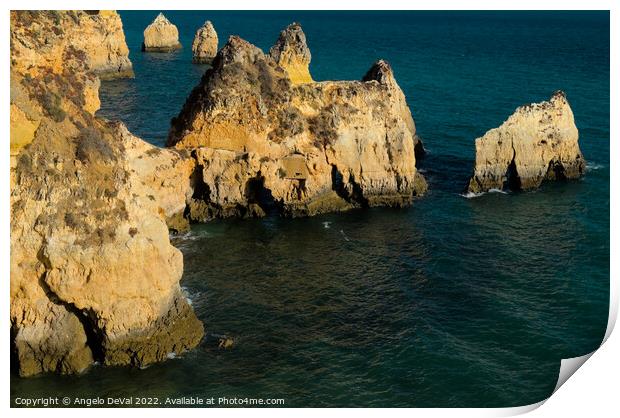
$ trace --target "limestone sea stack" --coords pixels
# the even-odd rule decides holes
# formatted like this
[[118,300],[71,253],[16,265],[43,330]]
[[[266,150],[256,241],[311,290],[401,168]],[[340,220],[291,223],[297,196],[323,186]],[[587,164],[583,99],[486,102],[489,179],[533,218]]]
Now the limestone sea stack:
[[11,159],[10,310],[12,349],[20,375],[28,376],[44,372],[78,373],[96,361],[106,365],[143,365],[164,360],[172,353],[180,353],[197,345],[203,336],[203,328],[182,292],[179,283],[183,269],[182,254],[170,244],[166,221],[176,219],[191,194],[189,177],[194,170],[194,161],[181,151],[155,148],[129,133],[123,125],[95,117],[98,80],[92,71],[80,42],[92,23],[79,12],[45,12],[11,11],[11,85]]
[[144,31],[144,41],[142,45],[142,51],[149,52],[170,52],[182,47],[179,41],[179,35],[177,27],[173,24],[161,13],[160,13],[148,27]]
[[[173,119],[168,144],[178,149],[191,151],[197,160],[197,169],[193,178],[194,194],[189,204],[189,217],[195,221],[204,221],[216,217],[239,216],[261,216],[269,212],[292,216],[302,216],[376,205],[407,206],[427,189],[424,179],[416,170],[414,148],[415,125],[404,96],[388,63],[384,61],[376,62],[361,81],[337,81],[293,83],[289,72],[280,66],[274,58],[241,38],[232,36],[216,56],[211,69],[207,70],[200,83],[191,93],[178,117]],[[289,43],[285,49],[303,51],[307,49],[301,27],[295,24],[295,38],[285,37]]]
[[296,23],[292,23],[283,30],[281,32],[278,39],[269,52],[270,57],[282,68],[287,71],[291,84],[308,83],[313,81],[309,71],[309,66],[311,59],[311,54],[306,42],[306,38],[300,24]]
[[548,101],[519,107],[500,127],[492,129],[475,141],[476,157],[474,172],[468,187],[469,192],[478,193],[496,189],[526,190],[538,188],[544,180],[553,180],[574,179],[579,177],[585,172],[585,162],[578,143],[578,131],[574,121],[573,113],[564,92],[558,91]]
[[210,21],[206,21],[204,25],[198,29],[195,35],[192,46],[193,60],[194,63],[210,63],[217,54],[218,44],[218,37],[214,27]]

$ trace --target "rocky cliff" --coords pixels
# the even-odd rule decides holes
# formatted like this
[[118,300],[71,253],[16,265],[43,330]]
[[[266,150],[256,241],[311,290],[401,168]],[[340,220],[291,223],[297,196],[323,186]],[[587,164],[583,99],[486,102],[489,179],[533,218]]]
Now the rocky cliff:
[[474,173],[469,183],[468,190],[474,193],[484,192],[493,189],[529,190],[539,187],[544,180],[574,179],[582,175],[585,169],[585,161],[578,145],[578,131],[575,125],[573,113],[564,93],[557,91],[548,101],[519,107],[500,127],[492,129],[475,141],[476,153]]
[[185,205],[186,196],[192,196],[188,177],[194,170],[194,162],[182,152],[156,148],[131,135],[122,124],[109,122],[92,116],[98,105],[98,79],[92,72],[92,62],[79,39],[92,24],[82,12],[11,12],[11,245],[10,310],[12,343],[20,374],[26,376],[44,372],[79,373],[96,360],[107,365],[143,365],[166,359],[170,353],[180,353],[195,346],[202,339],[203,329],[180,289],[183,262],[181,253],[170,245],[166,220],[174,220]]
[[144,31],[144,40],[142,46],[142,50],[146,52],[170,52],[182,47],[179,41],[179,35],[177,27],[173,24],[161,13],[160,13],[148,27]]
[[76,27],[81,29],[82,33],[71,34],[71,39],[75,39],[74,44],[76,49],[84,51],[87,57],[88,67],[101,79],[125,78],[134,76],[132,64],[129,58],[129,50],[126,43],[121,19],[116,11],[102,11],[74,12],[80,16],[80,22]]
[[[101,78],[133,77],[132,65],[128,57],[129,51],[125,41],[122,24],[120,17],[115,11],[74,11],[68,12],[46,11],[48,23],[53,25],[51,29],[42,26],[41,22],[38,18],[39,12],[22,11],[19,18],[24,30],[23,34],[14,34],[25,47],[21,53],[19,66],[27,67],[41,67],[52,68],[58,73],[64,65],[63,53],[71,47],[81,55],[86,67]],[[67,26],[67,19],[71,19],[71,24]],[[50,37],[50,41],[46,42],[46,37]]]
[[214,27],[210,21],[206,21],[202,27],[198,29],[195,35],[192,46],[193,60],[194,63],[210,63],[217,54],[218,44],[218,37]]
[[[188,210],[191,219],[201,221],[215,217],[238,216],[261,216],[270,211],[292,216],[311,215],[323,212],[378,205],[401,206],[411,204],[412,198],[425,192],[426,182],[416,170],[414,148],[415,125],[404,96],[387,61],[380,61],[373,65],[362,81],[299,82],[291,79],[291,72],[277,62],[291,63],[291,59],[283,59],[286,50],[289,58],[299,54],[310,59],[300,25],[294,24],[285,29],[269,55],[264,54],[259,48],[237,37],[230,38],[187,100],[180,114],[173,119],[168,144],[180,150],[190,150],[196,159],[197,167],[193,177],[194,192]],[[306,61],[292,60],[298,64]]]

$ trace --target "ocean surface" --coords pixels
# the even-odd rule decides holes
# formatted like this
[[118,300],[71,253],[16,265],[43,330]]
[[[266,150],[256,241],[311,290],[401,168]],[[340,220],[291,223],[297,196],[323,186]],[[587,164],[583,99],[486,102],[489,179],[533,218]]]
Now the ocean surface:
[[[237,34],[267,51],[287,23],[301,22],[312,53],[311,72],[315,80],[360,79],[377,58],[388,59],[405,94],[429,155],[418,164],[429,183],[429,193],[408,209],[373,209],[301,219],[228,220],[193,226],[190,233],[172,240],[183,253],[185,268],[182,284],[209,333],[232,335],[237,345],[226,352],[202,345],[194,351],[146,369],[95,367],[83,376],[43,376],[29,379],[11,378],[11,395],[15,396],[116,396],[283,398],[286,406],[447,407],[492,407],[528,405],[548,397],[555,387],[561,359],[585,354],[599,347],[606,329],[609,300],[609,143],[609,16],[608,12],[168,12],[164,13],[179,28],[183,50],[168,54],[141,53],[142,31],[159,12],[121,12],[136,78],[102,83],[100,116],[123,121],[133,133],[159,146],[165,142],[170,122],[208,66],[191,64],[191,41],[196,30],[207,18],[213,22],[223,46],[230,34]],[[461,195],[474,166],[474,139],[502,123],[519,105],[548,99],[558,88],[565,91],[573,109],[588,170],[583,180],[545,185],[539,191],[522,193],[492,193],[469,199]]]

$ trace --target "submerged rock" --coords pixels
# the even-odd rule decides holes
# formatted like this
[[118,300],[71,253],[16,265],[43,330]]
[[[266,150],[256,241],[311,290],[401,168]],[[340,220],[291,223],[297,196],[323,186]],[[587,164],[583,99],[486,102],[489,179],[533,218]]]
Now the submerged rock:
[[306,38],[300,24],[296,23],[292,23],[280,32],[279,38],[269,52],[272,59],[282,68],[287,71],[289,79],[294,84],[313,82],[309,70],[309,66],[311,59],[311,54],[306,42]]
[[179,35],[177,27],[173,24],[161,13],[160,13],[148,27],[144,31],[144,40],[142,46],[142,51],[149,52],[170,52],[181,48],[182,46],[179,41]]
[[578,143],[578,133],[573,114],[564,92],[558,91],[552,95],[549,101],[519,107],[501,126],[490,130],[483,137],[476,139],[476,159],[474,173],[469,183],[468,191],[475,193],[483,192],[493,189],[527,190],[539,187],[544,180],[574,179],[581,176],[585,169],[585,162]]
[[217,34],[211,22],[207,20],[201,28],[199,28],[195,35],[192,46],[193,60],[194,63],[210,63],[217,54],[218,44],[218,39]]
[[92,74],[84,52],[74,45],[80,45],[84,22],[76,12],[11,12],[11,249],[10,310],[12,344],[20,375],[28,376],[44,372],[77,373],[96,361],[109,365],[130,364],[140,366],[166,359],[170,352],[180,353],[197,345],[203,334],[203,328],[181,291],[179,284],[183,269],[182,253],[170,244],[166,220],[185,208],[186,196],[192,196],[189,181],[194,162],[182,152],[154,147],[131,135],[123,125],[94,117],[88,101],[88,95],[97,96],[97,77]]
[[220,350],[227,350],[232,349],[235,345],[235,340],[231,337],[226,335],[209,333],[205,337],[204,344],[206,347],[219,349]]
[[[199,84],[191,93],[178,117],[173,119],[168,145],[193,151],[197,164],[193,179],[193,195],[189,205],[189,215],[192,220],[203,221],[217,217],[240,216],[262,216],[271,212],[292,216],[301,216],[368,206],[405,206],[426,190],[426,183],[415,167],[414,141],[415,125],[404,96],[387,61],[380,61],[373,65],[362,81],[333,81],[296,84],[291,81],[290,73],[258,48],[234,35],[221,50]],[[294,34],[302,33],[296,24]]]

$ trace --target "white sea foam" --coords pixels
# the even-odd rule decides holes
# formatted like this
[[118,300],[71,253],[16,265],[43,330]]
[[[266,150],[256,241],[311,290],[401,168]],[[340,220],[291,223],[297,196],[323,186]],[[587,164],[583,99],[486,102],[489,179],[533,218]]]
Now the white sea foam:
[[504,190],[494,188],[488,190],[490,191],[486,192],[475,193],[473,192],[469,192],[462,194],[460,195],[468,199],[476,198],[482,196],[486,194],[496,193],[503,194],[508,194],[508,192]]
[[170,234],[171,239],[177,242],[193,241],[198,240],[204,238],[210,238],[216,236],[211,230],[207,230],[204,228],[198,228],[196,229],[191,229],[186,232],[177,234]]
[[182,294],[186,299],[189,305],[193,307],[193,299],[194,299],[200,296],[200,292],[197,292],[193,294],[189,292],[189,291],[186,287],[182,286],[181,285],[181,290]]
[[342,229],[341,228],[340,232],[346,241],[350,241],[350,240],[346,235]]
[[191,231],[190,231],[180,234],[172,235],[170,236],[176,240],[183,241],[192,241],[197,239],[198,237],[196,234]]
[[331,224],[332,223],[327,221],[322,223],[324,228],[327,229],[329,229]]
[[597,170],[601,169],[605,167],[605,165],[592,162],[588,162],[587,164],[586,162],[586,168],[588,171],[591,170]]
[[482,193],[467,192],[459,195],[468,199],[476,198],[477,197],[481,196],[485,194],[484,192]]
[[177,355],[175,352],[171,352],[166,355],[166,357],[169,359],[174,359],[178,356]]

